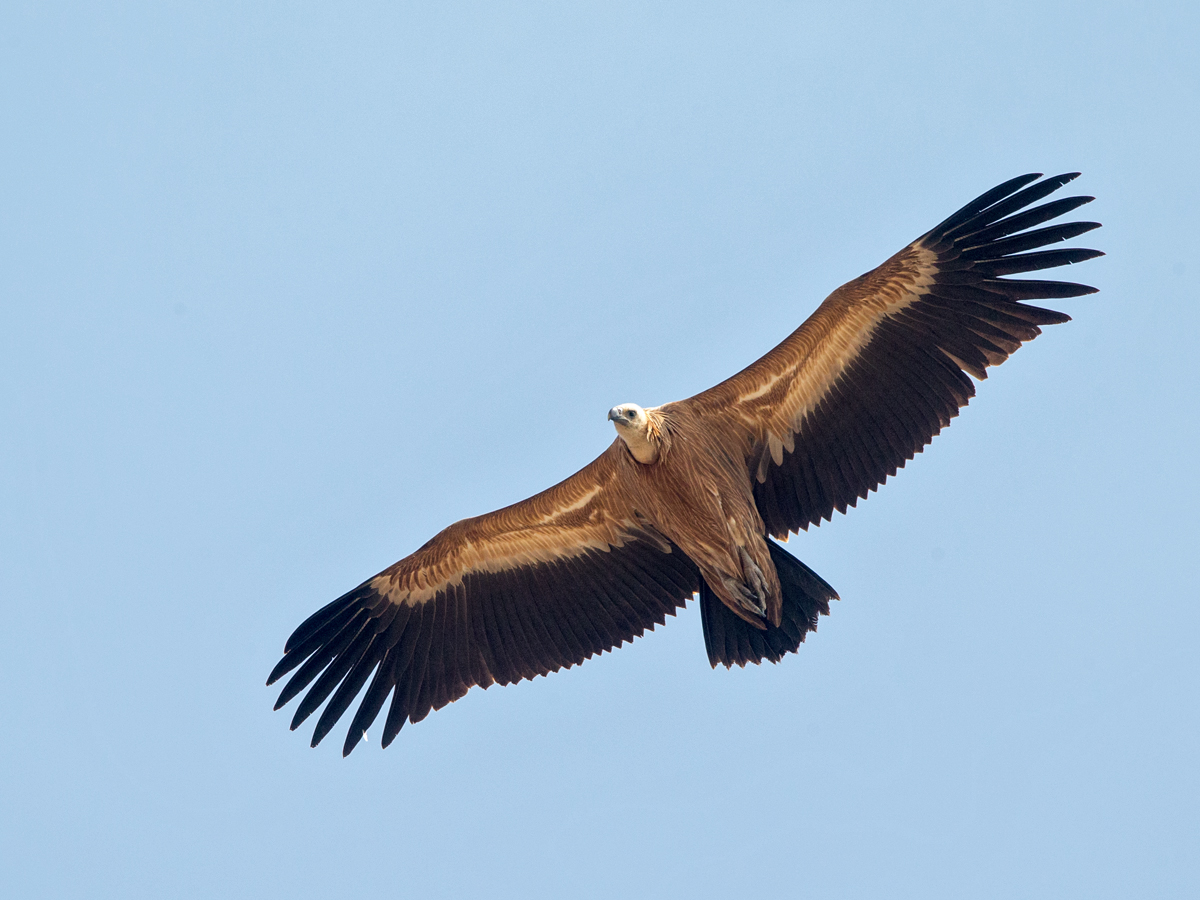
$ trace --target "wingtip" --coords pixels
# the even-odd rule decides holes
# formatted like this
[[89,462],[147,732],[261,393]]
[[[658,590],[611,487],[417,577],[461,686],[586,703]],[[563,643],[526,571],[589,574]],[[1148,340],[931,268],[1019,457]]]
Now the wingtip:
[[400,725],[393,730],[389,728],[385,725],[385,729],[380,742],[381,749],[385,749],[390,746],[403,727],[405,721],[401,721]]
[[289,729],[294,731],[309,717],[310,711],[305,710],[303,704],[298,708],[290,724]]
[[292,668],[286,654],[276,665],[270,673],[266,682],[266,686],[271,686]]
[[358,746],[359,742],[367,739],[367,732],[362,730],[352,728],[348,733],[342,749],[342,757],[347,758],[353,751]]
[[316,748],[326,736],[327,732],[321,731],[319,727],[313,731],[314,732],[310,742],[310,748]]

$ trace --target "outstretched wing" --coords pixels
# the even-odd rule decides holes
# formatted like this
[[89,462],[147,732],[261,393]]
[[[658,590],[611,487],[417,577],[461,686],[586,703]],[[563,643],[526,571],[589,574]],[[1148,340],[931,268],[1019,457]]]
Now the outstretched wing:
[[294,730],[332,694],[315,728],[313,747],[327,734],[370,678],[342,750],[349,754],[392,694],[381,741],[386,748],[406,721],[415,722],[465,694],[474,685],[506,684],[569,667],[630,640],[674,614],[699,587],[699,573],[689,559],[636,514],[622,487],[620,451],[616,442],[603,455],[569,479],[519,504],[451,525],[417,551],[323,608],[299,626],[287,641],[283,658],[271,673],[268,685],[299,666],[281,692],[276,710],[309,687],[290,724]]
[[1036,227],[1091,201],[1093,197],[1069,197],[1025,209],[1078,176],[1076,172],[1039,181],[1038,173],[1013,179],[985,193],[875,269],[834,291],[802,326],[761,359],[722,384],[682,402],[712,421],[713,428],[738,429],[744,434],[757,505],[770,534],[781,538],[857,503],[923,449],[975,394],[967,372],[979,379],[1041,331],[1039,326],[1069,321],[1068,315],[1026,304],[1028,300],[1071,297],[1092,293],[1097,289],[1076,283],[1002,277],[1084,261],[1104,254],[1090,249],[1035,250],[1097,229],[1098,223],[1082,222]]

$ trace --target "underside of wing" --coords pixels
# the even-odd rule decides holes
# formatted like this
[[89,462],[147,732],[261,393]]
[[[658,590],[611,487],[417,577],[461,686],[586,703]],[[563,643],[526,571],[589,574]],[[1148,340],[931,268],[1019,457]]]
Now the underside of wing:
[[702,413],[745,431],[757,505],[770,534],[781,537],[847,510],[920,452],[976,393],[968,374],[980,379],[1048,325],[1069,321],[1065,314],[1031,305],[1025,301],[1072,297],[1095,292],[1091,286],[1061,281],[1014,279],[1007,276],[1077,263],[1103,254],[1083,248],[1038,250],[1100,227],[1096,222],[1075,222],[1038,227],[1090,201],[1092,197],[1072,197],[1031,206],[1076,177],[1076,173],[1044,179],[1030,174],[1004,183],[973,201],[876,269],[837,289],[796,332],[755,364],[720,385],[689,400]]
[[415,722],[465,694],[474,685],[506,684],[569,667],[630,640],[674,614],[699,587],[699,575],[692,561],[637,516],[623,499],[615,447],[567,481],[512,507],[452,525],[416,552],[315,613],[294,632],[267,684],[296,669],[279,696],[276,710],[307,689],[290,726],[295,729],[329,698],[313,732],[314,747],[330,730],[370,680],[348,732],[342,752],[348,755],[391,698],[381,740],[386,747],[407,721]]

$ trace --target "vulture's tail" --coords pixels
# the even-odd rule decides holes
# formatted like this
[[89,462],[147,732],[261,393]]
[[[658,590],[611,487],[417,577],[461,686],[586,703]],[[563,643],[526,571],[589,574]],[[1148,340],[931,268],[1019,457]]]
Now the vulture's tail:
[[767,539],[770,554],[779,576],[783,597],[781,625],[777,628],[768,624],[765,630],[755,628],[728,609],[701,578],[700,587],[700,605],[704,636],[709,660],[714,669],[720,662],[728,668],[735,664],[743,668],[747,662],[757,664],[765,659],[776,663],[787,653],[797,651],[807,632],[816,630],[818,615],[829,615],[829,600],[838,598],[836,591],[818,575],[772,540]]

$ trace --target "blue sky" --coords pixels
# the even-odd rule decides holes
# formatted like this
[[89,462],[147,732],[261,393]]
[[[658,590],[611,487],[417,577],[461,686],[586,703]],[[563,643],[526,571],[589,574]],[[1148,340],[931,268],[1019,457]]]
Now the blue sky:
[[[6,4],[0,16],[0,664],[6,735],[0,746],[0,893],[16,897],[490,896],[1185,897],[1200,891],[1200,705],[1196,354],[1200,228],[1200,14],[1188,3],[633,4]],[[410,551],[447,523],[524,498],[579,469],[613,440],[605,412],[617,402],[659,403],[696,393],[750,363],[796,327],[831,289],[877,264],[992,184],[1025,171],[1076,171],[1102,229],[1081,242],[1109,253],[1070,274],[1102,291],[1058,305],[1072,315],[998,369],[951,428],[875,496],[789,545],[843,597],[796,657],[747,671],[709,670],[696,606],[633,645],[537,682],[473,692],[378,749],[377,736],[343,762],[340,733],[313,752],[262,684],[290,631],[308,613]],[[510,415],[535,407],[535,428]]]

